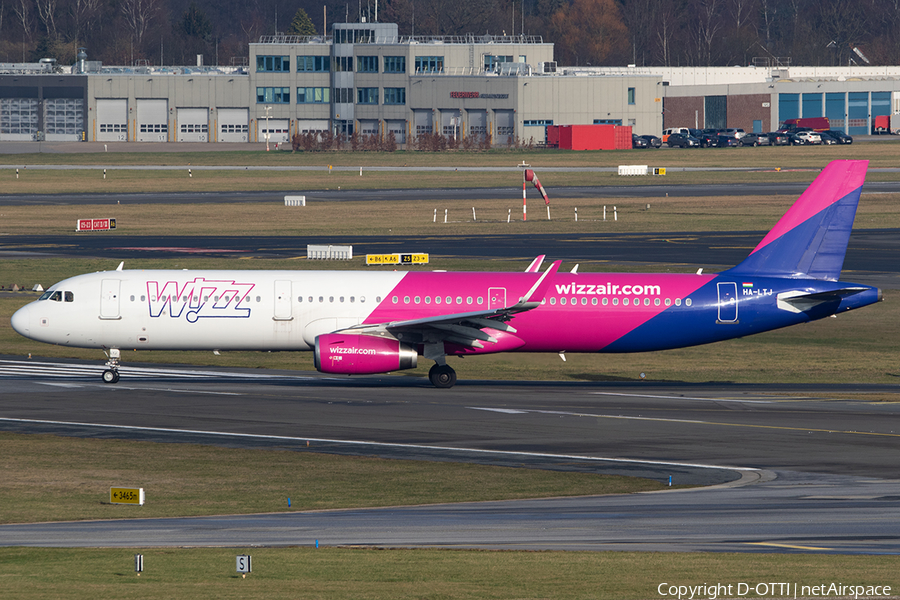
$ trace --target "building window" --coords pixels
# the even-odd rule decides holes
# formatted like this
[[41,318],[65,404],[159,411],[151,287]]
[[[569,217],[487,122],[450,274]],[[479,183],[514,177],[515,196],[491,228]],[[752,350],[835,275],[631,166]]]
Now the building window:
[[406,73],[406,56],[384,56],[384,73]]
[[353,103],[353,88],[333,88],[333,101],[336,103]]
[[357,72],[364,73],[378,73],[378,56],[357,56]]
[[406,97],[405,88],[384,88],[384,105],[406,105]]
[[375,43],[375,32],[371,29],[339,29],[334,32],[334,44]]
[[284,87],[257,87],[257,103],[264,104],[290,104],[290,88]]
[[324,87],[299,87],[297,90],[297,104],[314,103],[330,103],[330,88]]
[[513,62],[513,56],[509,55],[484,55],[484,70],[490,72],[499,71],[500,64]]
[[627,96],[628,104],[631,105],[635,105],[635,88],[631,87],[630,86],[627,90]]
[[379,88],[375,87],[361,87],[357,89],[357,104],[378,104],[379,98]]
[[353,57],[335,57],[334,62],[334,72],[353,72],[353,63],[354,61]]
[[525,120],[523,125],[528,126],[548,126],[553,125],[553,119],[537,119],[535,120]]
[[257,72],[289,72],[289,56],[257,56]]
[[443,72],[443,64],[444,56],[417,56],[415,59],[415,67],[416,73],[439,73]]
[[330,72],[330,56],[297,56],[297,72]]
[[592,124],[598,124],[617,125],[622,126],[622,119],[594,119]]

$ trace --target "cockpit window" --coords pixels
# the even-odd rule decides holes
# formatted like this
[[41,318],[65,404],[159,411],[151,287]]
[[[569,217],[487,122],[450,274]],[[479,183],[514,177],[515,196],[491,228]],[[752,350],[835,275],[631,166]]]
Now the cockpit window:
[[49,300],[57,302],[74,302],[74,293],[70,291],[59,291],[47,290],[40,296],[39,301],[45,300]]

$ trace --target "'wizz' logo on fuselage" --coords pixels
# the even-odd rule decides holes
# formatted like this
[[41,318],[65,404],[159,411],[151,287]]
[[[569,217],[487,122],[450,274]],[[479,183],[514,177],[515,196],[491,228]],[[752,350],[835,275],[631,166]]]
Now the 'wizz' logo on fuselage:
[[150,317],[157,318],[167,313],[172,318],[179,318],[184,315],[187,321],[193,323],[202,318],[246,318],[250,317],[249,294],[256,284],[250,283],[238,283],[232,280],[209,280],[199,277],[187,282],[168,281],[163,283],[152,281],[147,281],[147,291]]

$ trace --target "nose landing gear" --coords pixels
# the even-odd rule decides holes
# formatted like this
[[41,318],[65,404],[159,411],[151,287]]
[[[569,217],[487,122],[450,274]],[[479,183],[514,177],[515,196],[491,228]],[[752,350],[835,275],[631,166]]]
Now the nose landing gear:
[[107,369],[102,372],[102,380],[104,383],[113,384],[119,382],[119,374],[118,372],[120,356],[120,350],[114,348],[109,350],[108,359],[106,365]]

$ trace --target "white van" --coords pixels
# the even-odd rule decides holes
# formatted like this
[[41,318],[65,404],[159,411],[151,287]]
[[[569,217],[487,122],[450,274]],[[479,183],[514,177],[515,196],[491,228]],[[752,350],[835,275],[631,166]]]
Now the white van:
[[679,127],[677,128],[668,128],[663,131],[662,140],[663,143],[666,143],[670,134],[679,134],[690,135],[689,128]]

